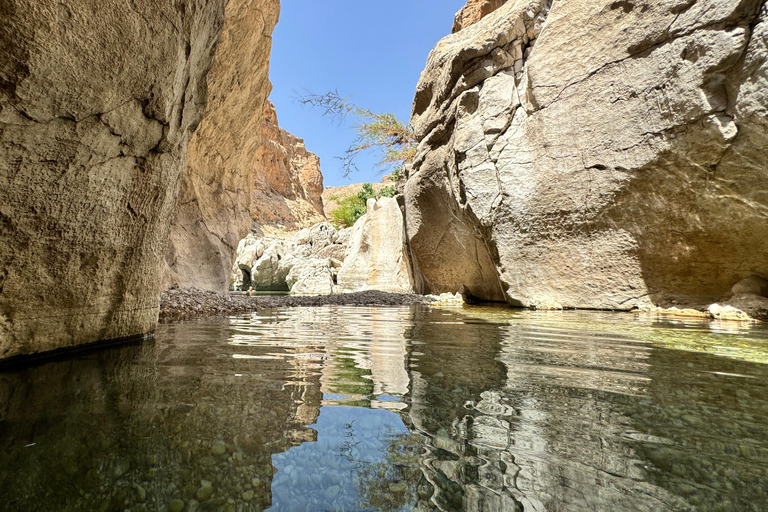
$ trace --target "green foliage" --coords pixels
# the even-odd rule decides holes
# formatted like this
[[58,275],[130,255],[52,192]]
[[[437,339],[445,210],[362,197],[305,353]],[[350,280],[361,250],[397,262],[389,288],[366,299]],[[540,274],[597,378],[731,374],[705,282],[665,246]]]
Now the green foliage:
[[366,202],[356,195],[352,195],[339,201],[337,208],[329,212],[329,216],[335,225],[341,227],[351,227],[361,217],[366,213]]
[[[367,210],[366,205],[369,198],[378,199],[382,197],[394,197],[396,193],[393,186],[384,187],[377,193],[371,183],[364,183],[360,191],[355,195],[350,196],[338,201],[338,207],[328,213],[334,225],[341,227],[351,227],[361,217],[365,214]],[[330,198],[336,200],[337,196]]]
[[381,168],[399,167],[414,156],[417,142],[412,126],[400,120],[393,114],[388,112],[376,113],[352,103],[348,98],[341,97],[337,91],[320,95],[309,93],[298,100],[303,104],[324,109],[324,115],[335,117],[342,120],[351,115],[357,119],[355,126],[356,138],[346,151],[344,157],[338,157],[342,162],[342,171],[344,176],[348,176],[353,170],[357,170],[354,161],[356,156],[362,152],[371,150],[379,153],[380,157],[378,164]]
[[364,183],[361,190],[357,193],[358,198],[362,200],[365,203],[367,203],[367,200],[371,198],[377,198],[377,195],[373,188],[372,184],[368,183]]
[[402,167],[399,166],[394,168],[393,172],[391,173],[389,177],[390,181],[397,182],[399,178],[401,171]]

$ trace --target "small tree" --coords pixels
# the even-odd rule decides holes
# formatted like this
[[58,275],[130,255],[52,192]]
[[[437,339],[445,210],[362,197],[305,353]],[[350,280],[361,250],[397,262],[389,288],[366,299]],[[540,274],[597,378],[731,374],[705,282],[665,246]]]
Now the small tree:
[[345,177],[358,168],[355,165],[355,157],[362,152],[373,150],[379,152],[381,157],[377,165],[386,168],[394,167],[399,168],[415,154],[417,140],[412,127],[398,119],[394,114],[388,112],[376,113],[362,107],[339,95],[338,90],[321,95],[309,93],[298,99],[303,104],[324,109],[324,114],[342,120],[351,115],[358,119],[355,125],[356,138],[346,151],[344,157],[338,157],[342,162],[342,172]]

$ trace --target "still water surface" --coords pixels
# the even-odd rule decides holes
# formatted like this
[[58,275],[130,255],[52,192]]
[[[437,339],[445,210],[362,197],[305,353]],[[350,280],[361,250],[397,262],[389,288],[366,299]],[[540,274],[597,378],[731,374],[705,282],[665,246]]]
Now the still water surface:
[[670,321],[619,314],[587,312],[538,313],[497,308],[435,308],[416,306],[367,308],[335,307],[282,309],[223,319],[161,325],[154,340],[0,373],[0,510],[27,511],[370,511],[431,510],[506,511],[768,511],[768,329],[750,324]]

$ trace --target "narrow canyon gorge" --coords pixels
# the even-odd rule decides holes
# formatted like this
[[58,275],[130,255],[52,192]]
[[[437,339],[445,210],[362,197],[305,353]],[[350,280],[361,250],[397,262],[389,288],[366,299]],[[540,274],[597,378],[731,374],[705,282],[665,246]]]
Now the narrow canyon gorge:
[[[679,306],[703,307],[732,297],[731,287],[748,278],[761,283],[733,297],[753,313],[768,309],[760,287],[768,273],[768,197],[765,192],[768,94],[766,7],[764,1],[571,2],[543,0],[489,1],[470,1],[456,16],[453,29],[431,52],[416,91],[411,121],[420,144],[400,183],[410,281],[419,293],[461,293],[467,297],[543,309],[580,308],[619,309]],[[232,284],[232,267],[240,240],[267,225],[290,233],[325,220],[319,162],[300,139],[279,127],[275,107],[268,102],[271,34],[280,13],[277,0],[185,1],[165,4],[72,2],[72,6],[15,0],[5,4],[1,101],[2,237],[0,287],[0,358],[147,333],[154,328],[162,289],[195,287],[224,293]],[[122,50],[127,44],[141,60]]]

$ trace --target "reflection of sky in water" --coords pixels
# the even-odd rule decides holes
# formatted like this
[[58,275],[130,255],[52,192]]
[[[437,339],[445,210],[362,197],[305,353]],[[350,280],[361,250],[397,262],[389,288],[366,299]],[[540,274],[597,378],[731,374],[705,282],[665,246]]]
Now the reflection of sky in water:
[[338,406],[322,406],[316,424],[309,426],[318,432],[317,441],[304,443],[272,457],[273,464],[277,469],[272,482],[273,506],[268,510],[287,511],[366,510],[366,483],[363,477],[371,468],[386,461],[387,452],[399,434],[407,434],[408,431],[399,415],[385,410]]

